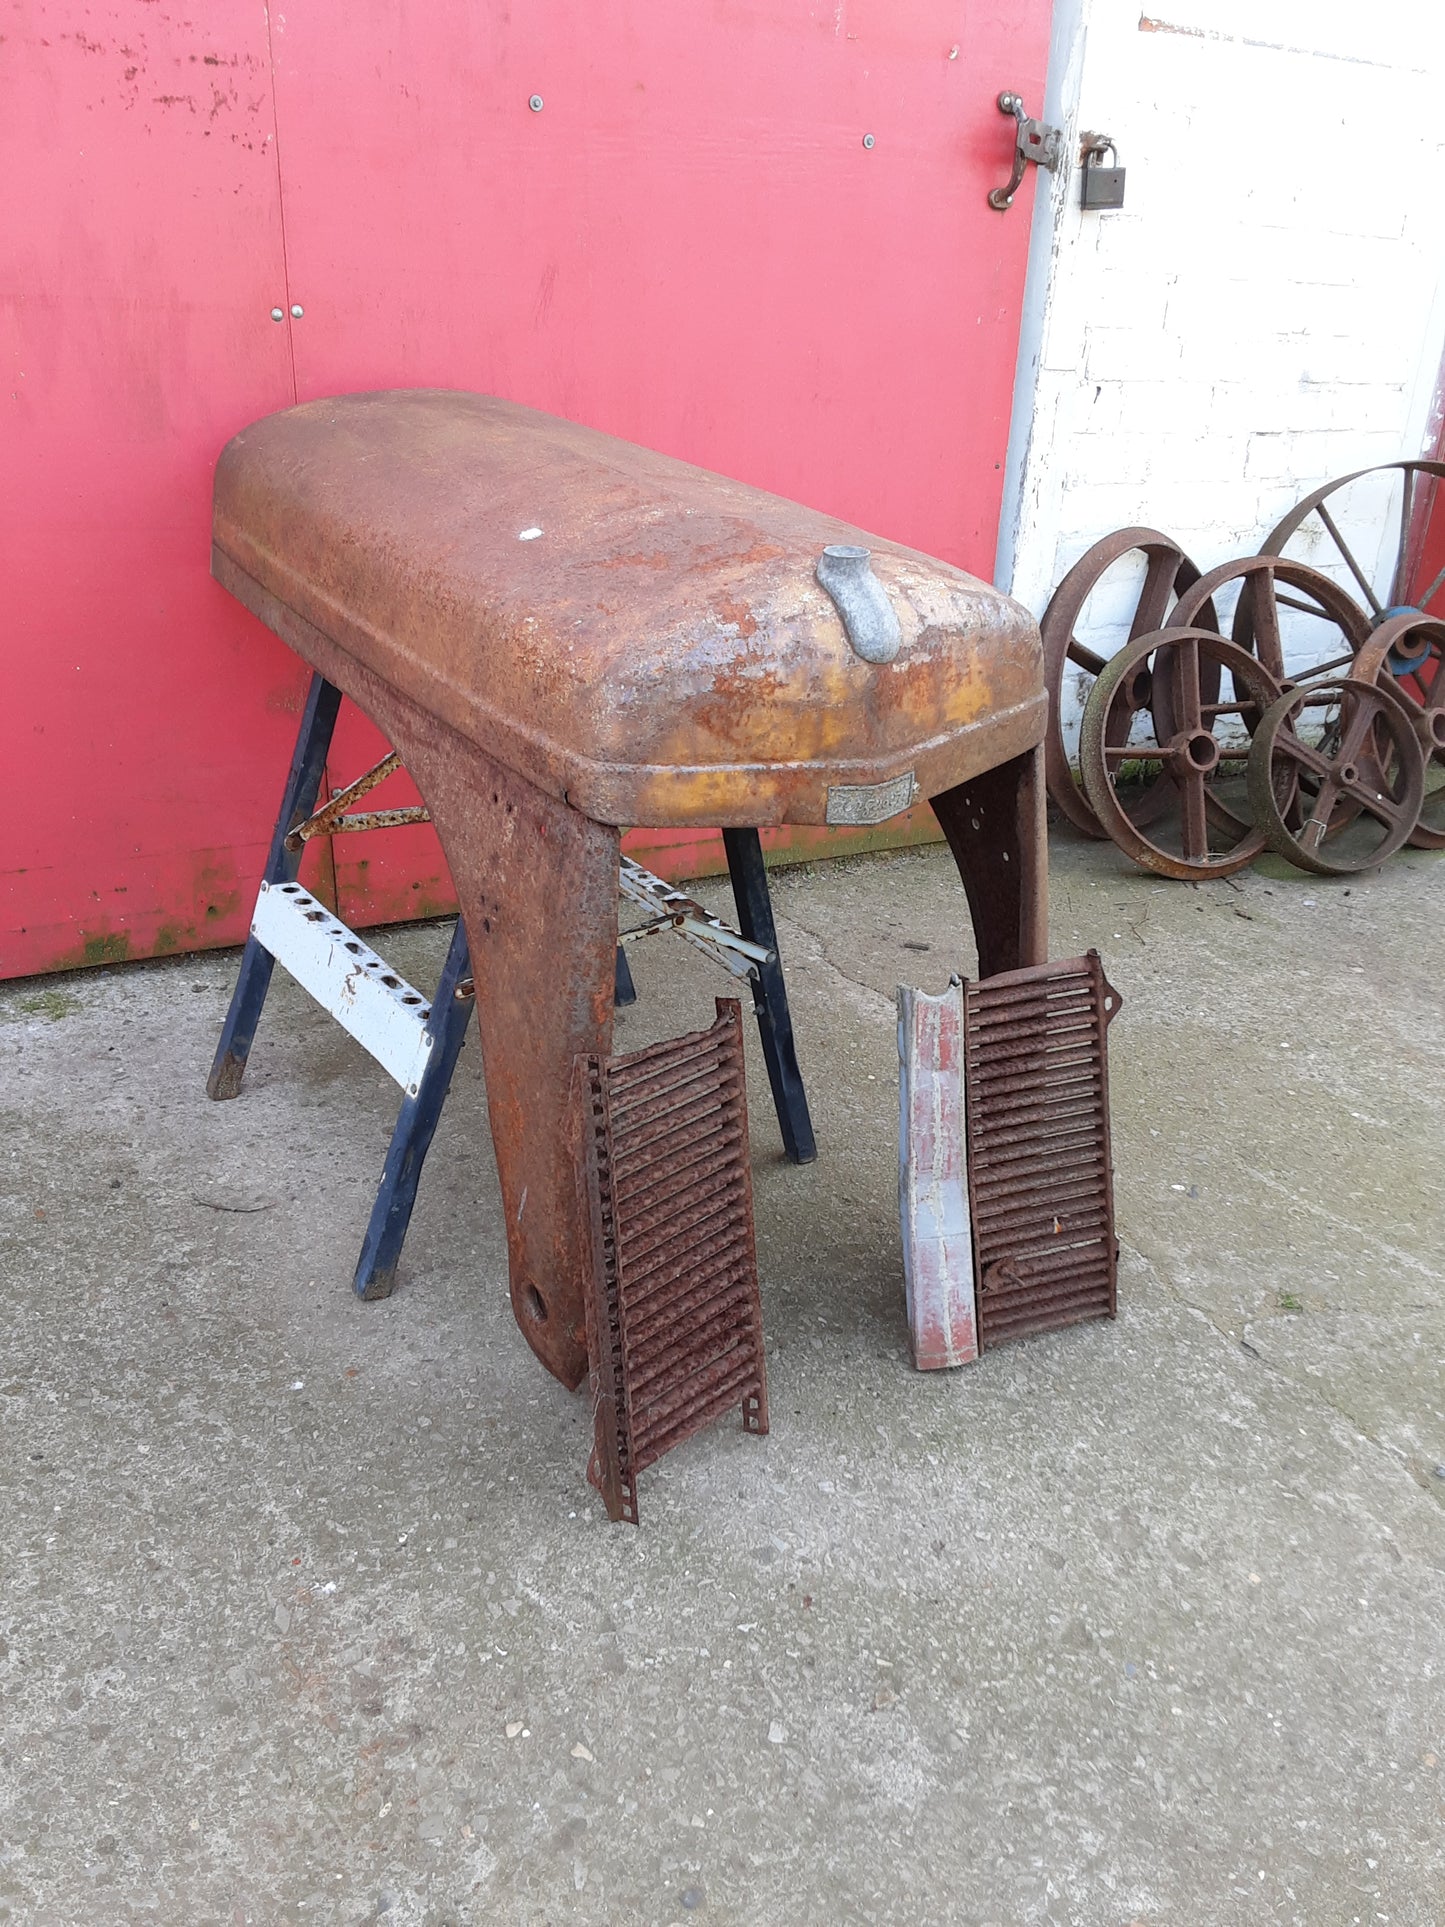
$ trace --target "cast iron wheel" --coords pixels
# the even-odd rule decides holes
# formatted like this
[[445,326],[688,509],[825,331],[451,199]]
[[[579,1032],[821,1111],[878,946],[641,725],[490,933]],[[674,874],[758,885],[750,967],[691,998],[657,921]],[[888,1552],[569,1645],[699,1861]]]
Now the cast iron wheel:
[[1194,626],[1203,617],[1205,604],[1221,590],[1236,581],[1241,587],[1231,629],[1232,641],[1255,656],[1277,681],[1285,678],[1283,639],[1279,612],[1282,607],[1319,619],[1338,631],[1345,647],[1330,645],[1311,673],[1322,673],[1348,664],[1370,632],[1370,619],[1349,594],[1327,576],[1305,564],[1273,554],[1262,554],[1228,562],[1211,571],[1179,598],[1169,626]]
[[[1047,792],[1061,811],[1086,836],[1102,840],[1107,834],[1072,772],[1062,736],[1061,702],[1065,672],[1069,665],[1096,679],[1107,659],[1078,641],[1075,631],[1087,601],[1111,567],[1136,551],[1145,557],[1145,574],[1130,621],[1127,642],[1161,628],[1176,596],[1199,580],[1200,570],[1182,550],[1159,530],[1129,526],[1097,542],[1071,568],[1056,588],[1040,623],[1050,707],[1049,727],[1045,739],[1045,765]],[[1129,802],[1129,815],[1136,824],[1155,820],[1169,805],[1168,786],[1158,780]],[[1215,622],[1212,605],[1204,619],[1206,627]]]
[[[1389,682],[1377,684],[1348,678],[1309,681],[1285,692],[1263,713],[1248,758],[1248,787],[1256,820],[1269,847],[1298,867],[1320,875],[1348,875],[1380,863],[1403,845],[1418,819],[1425,783],[1425,761],[1408,703]],[[1302,823],[1292,827],[1290,809],[1280,801],[1307,777],[1312,787]],[[1308,728],[1324,724],[1319,745],[1307,742],[1296,727],[1304,718]],[[1346,806],[1350,817],[1342,833],[1336,819]]]
[[1411,705],[1416,732],[1425,760],[1425,793],[1418,821],[1407,840],[1411,847],[1432,849],[1445,848],[1445,621],[1405,611],[1378,626],[1352,665],[1348,678],[1376,684],[1389,677],[1395,690]]
[[[1355,582],[1375,625],[1402,610],[1408,601],[1415,613],[1427,613],[1433,603],[1445,614],[1445,568],[1415,597],[1410,592],[1419,572],[1425,529],[1437,484],[1445,475],[1445,463],[1434,461],[1402,461],[1353,472],[1329,483],[1300,500],[1270,532],[1261,546],[1260,554],[1283,555],[1294,542],[1297,551],[1305,547],[1319,561],[1332,548]],[[1399,475],[1401,496],[1394,540],[1386,545],[1372,570],[1362,566],[1339,526],[1341,512],[1348,504],[1338,499],[1353,485],[1374,478]]]
[[[1280,694],[1279,682],[1254,656],[1211,630],[1168,628],[1134,639],[1102,668],[1086,706],[1080,740],[1080,763],[1087,797],[1112,839],[1141,866],[1160,875],[1189,880],[1228,875],[1244,867],[1265,848],[1265,836],[1220,798],[1219,787],[1225,775],[1238,776],[1249,753],[1248,742],[1221,740],[1220,724],[1236,721],[1251,731]],[[1121,770],[1129,763],[1157,764],[1176,794],[1176,809],[1166,837],[1147,838],[1122,806],[1116,790]],[[1154,741],[1134,739],[1136,723],[1149,711]],[[1278,801],[1286,814],[1294,799],[1294,780],[1291,774]],[[1233,687],[1232,700],[1220,700],[1226,671]],[[1172,719],[1168,732],[1157,725],[1162,710]]]

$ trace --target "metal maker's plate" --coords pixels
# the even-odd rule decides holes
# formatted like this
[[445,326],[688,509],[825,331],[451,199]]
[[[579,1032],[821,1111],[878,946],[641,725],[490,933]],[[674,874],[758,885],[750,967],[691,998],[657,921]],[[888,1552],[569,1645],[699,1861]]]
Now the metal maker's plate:
[[1093,950],[1084,957],[998,974],[964,987],[964,1040],[969,1189],[978,1283],[978,1338],[982,1351],[1024,1334],[1116,1313],[1116,1264],[1107,1091],[1106,1029],[1121,1003]]
[[832,826],[875,826],[889,820],[911,806],[920,791],[914,772],[910,771],[889,781],[873,785],[834,785],[827,790],[826,823]]
[[583,1159],[592,1244],[588,1331],[596,1442],[588,1475],[601,1491],[611,1518],[637,1523],[637,1474],[667,1451],[741,1404],[745,1430],[767,1432],[767,1398],[753,1226],[740,1004],[719,998],[715,1026],[619,1057],[578,1057],[575,1086],[582,1113]]

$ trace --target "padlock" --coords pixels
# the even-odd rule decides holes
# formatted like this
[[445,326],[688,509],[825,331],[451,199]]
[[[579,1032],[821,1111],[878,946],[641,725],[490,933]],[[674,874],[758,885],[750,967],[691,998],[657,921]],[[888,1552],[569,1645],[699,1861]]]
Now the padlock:
[[1103,167],[1097,164],[1104,153],[1109,153],[1117,163],[1118,155],[1113,142],[1104,136],[1091,136],[1083,149],[1081,179],[1081,207],[1093,210],[1119,208],[1124,204],[1125,171],[1122,166]]

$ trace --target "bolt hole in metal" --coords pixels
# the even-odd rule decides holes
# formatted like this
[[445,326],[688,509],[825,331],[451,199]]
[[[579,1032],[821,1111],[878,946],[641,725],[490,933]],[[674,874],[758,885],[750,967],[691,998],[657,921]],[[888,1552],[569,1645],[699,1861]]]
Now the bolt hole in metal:
[[1196,769],[1206,772],[1212,770],[1219,761],[1219,749],[1210,733],[1201,732],[1189,737],[1186,752],[1191,763]]
[[527,1314],[535,1321],[539,1323],[545,1322],[548,1316],[548,1309],[544,1300],[535,1286],[527,1286],[524,1298]]

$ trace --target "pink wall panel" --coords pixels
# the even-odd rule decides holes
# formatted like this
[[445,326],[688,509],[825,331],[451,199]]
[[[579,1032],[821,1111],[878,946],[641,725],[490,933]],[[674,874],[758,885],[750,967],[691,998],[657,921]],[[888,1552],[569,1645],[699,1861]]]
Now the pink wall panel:
[[[287,0],[212,0],[194,16],[121,0],[0,0],[0,161],[6,182],[0,267],[0,558],[7,590],[0,739],[11,801],[0,842],[0,976],[236,939],[244,932],[306,678],[290,654],[208,580],[209,474],[234,429],[299,397],[376,386],[434,383],[494,390],[709,465],[986,572],[994,546],[1027,240],[1029,188],[1003,217],[983,197],[1008,172],[1011,126],[993,105],[1001,86],[1041,92],[1049,0],[611,0],[604,9],[444,0]],[[448,900],[430,831],[339,842],[334,886],[356,919],[416,914]],[[330,776],[345,782],[367,761],[372,734],[355,718],[342,724]],[[659,839],[659,864],[677,874],[710,861],[694,839]]]
[[583,15],[551,5],[469,8],[412,0],[352,12],[338,35],[333,0],[290,0],[276,30],[278,109],[293,295],[307,311],[295,334],[299,395],[426,382],[494,390],[798,498],[984,572],[992,567],[1028,234],[1028,194],[1005,216],[986,206],[986,189],[1008,175],[1012,127],[994,103],[1005,84],[1040,97],[1048,5],[960,4],[960,0],[716,0],[708,6],[622,0]]
[[[400,0],[335,34],[329,0],[291,0],[275,28],[279,125],[293,292],[306,311],[295,332],[299,395],[430,383],[500,392],[803,500],[982,572],[992,567],[1028,233],[1028,190],[1008,217],[987,207],[986,190],[1008,175],[1013,130],[994,105],[1004,84],[1041,92],[1049,7],[960,6],[956,0],[783,0],[698,7],[620,0],[579,31],[553,7],[464,9]],[[423,832],[402,832],[337,848],[342,914],[379,920],[435,894],[441,853]],[[640,856],[673,877],[720,867],[718,838],[646,832],[631,839]],[[839,840],[839,848],[936,834],[926,808],[896,832]],[[813,855],[825,839],[788,832],[773,840],[781,850]],[[332,760],[338,783],[360,766]]]
[[188,23],[155,7],[94,0],[85,8],[27,0],[5,8],[0,60],[0,177],[5,181],[0,286],[0,578],[5,584],[0,752],[6,769],[6,807],[0,837],[0,975],[228,940],[242,933],[305,679],[293,659],[208,581],[209,478],[217,449],[250,416],[287,405],[295,392],[287,331],[268,318],[285,293],[264,12],[253,0],[213,0]]

